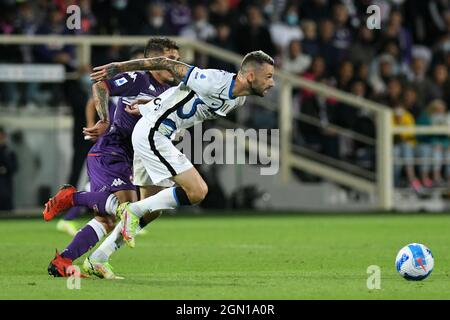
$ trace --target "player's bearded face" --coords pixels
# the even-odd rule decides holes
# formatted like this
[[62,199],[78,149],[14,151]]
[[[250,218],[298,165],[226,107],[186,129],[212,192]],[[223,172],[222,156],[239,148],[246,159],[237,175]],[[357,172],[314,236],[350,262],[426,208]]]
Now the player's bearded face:
[[274,67],[268,64],[264,64],[259,70],[253,72],[253,75],[249,81],[250,88],[253,94],[258,96],[263,97],[267,94],[268,90],[274,86],[273,73]]

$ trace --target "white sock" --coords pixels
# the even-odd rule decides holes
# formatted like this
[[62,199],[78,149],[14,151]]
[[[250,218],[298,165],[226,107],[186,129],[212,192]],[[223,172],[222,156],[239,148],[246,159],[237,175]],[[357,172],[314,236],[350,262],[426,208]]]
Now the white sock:
[[88,222],[87,225],[91,226],[94,230],[96,233],[99,241],[101,240],[105,237],[107,233],[104,227],[99,221],[94,218]]
[[163,190],[152,196],[136,202],[130,204],[130,210],[134,213],[139,217],[141,217],[148,212],[151,212],[157,210],[174,209],[179,206],[178,202],[175,195],[174,196],[175,191],[175,187],[164,189]]
[[[107,262],[112,254],[123,246],[125,242],[121,233],[123,226],[123,221],[120,221],[111,233],[93,253],[91,254],[90,258],[96,261],[103,262]],[[141,230],[141,226],[138,226],[137,231]]]
[[119,204],[119,202],[115,194],[111,194],[107,199],[105,206],[105,210],[108,214],[112,215],[116,215],[116,211]]

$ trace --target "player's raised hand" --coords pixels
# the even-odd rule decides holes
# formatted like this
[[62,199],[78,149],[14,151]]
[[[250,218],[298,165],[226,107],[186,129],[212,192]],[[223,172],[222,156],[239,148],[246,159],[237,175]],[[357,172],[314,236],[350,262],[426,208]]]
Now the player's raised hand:
[[109,122],[100,120],[93,126],[88,128],[83,128],[83,134],[85,135],[85,139],[95,141],[107,130],[109,126]]
[[93,72],[90,75],[91,80],[96,81],[101,81],[113,78],[113,77],[119,73],[120,73],[120,63],[115,62],[108,64],[104,65],[93,68]]
[[136,116],[140,116],[141,114],[139,109],[138,106],[140,104],[142,104],[138,102],[140,101],[133,101],[133,103],[125,106],[125,111],[130,114]]

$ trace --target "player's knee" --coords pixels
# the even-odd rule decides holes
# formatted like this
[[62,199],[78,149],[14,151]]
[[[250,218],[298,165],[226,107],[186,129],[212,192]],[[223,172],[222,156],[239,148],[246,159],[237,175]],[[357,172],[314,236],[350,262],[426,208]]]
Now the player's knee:
[[115,219],[114,219],[111,217],[103,217],[95,216],[96,220],[100,222],[103,226],[107,233],[111,232],[115,227]]
[[196,204],[199,203],[204,200],[208,192],[208,187],[206,183],[205,182],[201,182],[196,188],[189,191],[187,193],[189,199],[192,204]]

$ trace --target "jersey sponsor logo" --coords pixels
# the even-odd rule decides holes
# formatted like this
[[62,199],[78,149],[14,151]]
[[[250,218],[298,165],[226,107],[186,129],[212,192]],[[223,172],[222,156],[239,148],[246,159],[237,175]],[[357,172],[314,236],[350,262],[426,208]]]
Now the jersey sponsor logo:
[[128,82],[126,78],[122,77],[123,78],[120,78],[114,81],[115,85],[118,86],[122,86],[124,84]]
[[115,178],[117,179],[114,179],[112,184],[111,185],[111,186],[115,186],[115,187],[126,184],[124,181],[119,178]]

